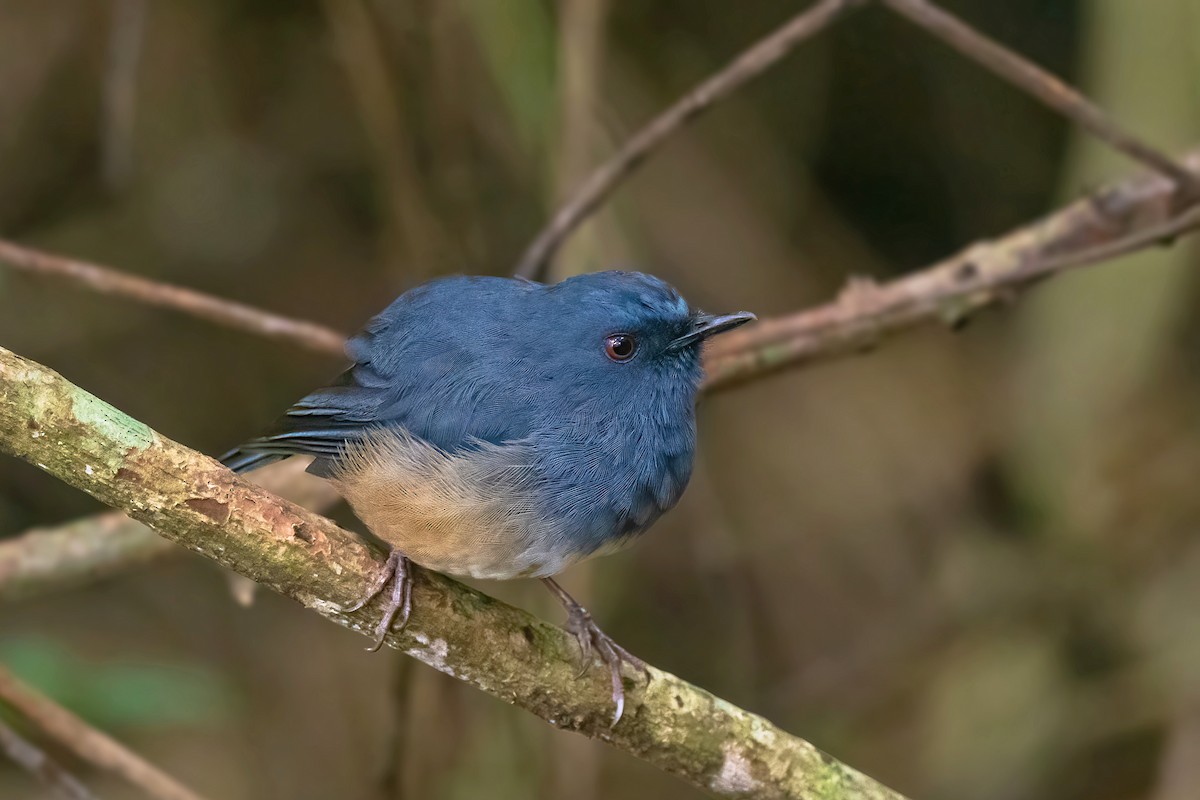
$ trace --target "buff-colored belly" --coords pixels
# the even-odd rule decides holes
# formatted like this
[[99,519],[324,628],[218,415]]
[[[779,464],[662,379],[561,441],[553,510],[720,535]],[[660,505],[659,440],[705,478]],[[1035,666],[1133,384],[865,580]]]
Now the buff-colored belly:
[[[359,489],[365,485],[339,482],[339,488],[357,515],[371,532],[422,566],[447,574],[492,579],[548,576],[558,573],[584,556],[559,551],[551,542],[531,531],[463,501],[452,504],[410,497],[408,492],[398,492],[382,500],[374,488]],[[406,496],[398,503],[396,495]],[[367,488],[380,485],[367,483]]]
[[463,454],[448,454],[403,431],[378,432],[346,453],[332,480],[360,519],[376,535],[419,564],[447,574],[496,579],[554,575],[588,554],[571,552],[570,537],[547,520],[533,499],[532,453],[524,445],[485,445]]

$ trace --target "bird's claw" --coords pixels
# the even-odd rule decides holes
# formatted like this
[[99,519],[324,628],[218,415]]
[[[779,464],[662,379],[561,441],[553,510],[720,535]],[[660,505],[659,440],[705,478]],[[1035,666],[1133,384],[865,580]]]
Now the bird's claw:
[[338,612],[345,614],[352,613],[363,608],[383,591],[389,581],[393,580],[393,588],[383,615],[375,630],[376,637],[372,645],[366,649],[372,653],[381,647],[398,614],[400,619],[396,631],[402,630],[406,625],[411,614],[412,602],[412,576],[411,561],[398,551],[393,550],[366,595],[360,600],[349,606],[338,606]]
[[581,652],[581,669],[577,677],[581,677],[588,669],[593,651],[597,653],[602,661],[609,667],[612,681],[612,697],[615,707],[614,715],[610,727],[614,727],[622,717],[625,703],[625,692],[622,677],[622,664],[626,664],[643,673],[648,685],[651,675],[646,663],[618,644],[598,627],[586,609],[576,603],[567,607],[568,615],[566,629],[574,635]]

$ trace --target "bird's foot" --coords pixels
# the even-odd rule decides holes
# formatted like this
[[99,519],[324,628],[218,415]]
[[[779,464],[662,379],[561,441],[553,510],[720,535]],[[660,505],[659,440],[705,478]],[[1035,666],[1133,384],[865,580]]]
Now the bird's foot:
[[642,672],[648,684],[652,676],[646,663],[626,650],[600,629],[588,611],[570,596],[553,579],[542,579],[559,598],[568,614],[566,629],[574,635],[581,651],[582,663],[579,677],[587,671],[594,651],[609,669],[612,683],[612,699],[615,707],[614,714],[610,727],[614,727],[622,717],[625,703],[625,692],[622,676],[622,665],[627,664],[631,667]]
[[376,651],[381,647],[398,614],[400,620],[396,630],[402,630],[409,620],[412,606],[412,562],[397,550],[392,550],[385,564],[366,595],[360,600],[352,605],[338,608],[339,613],[348,614],[361,609],[383,592],[388,582],[392,579],[392,591],[382,618],[376,628],[376,637],[372,646],[366,648],[370,652]]
[[625,692],[622,677],[622,664],[626,664],[643,673],[648,684],[651,676],[646,663],[626,650],[600,629],[587,610],[577,604],[573,608],[569,608],[566,629],[574,635],[580,647],[582,656],[582,668],[578,676],[585,674],[593,651],[598,655],[601,661],[609,667],[612,684],[612,699],[615,707],[614,714],[610,727],[615,726],[622,717],[625,703]]

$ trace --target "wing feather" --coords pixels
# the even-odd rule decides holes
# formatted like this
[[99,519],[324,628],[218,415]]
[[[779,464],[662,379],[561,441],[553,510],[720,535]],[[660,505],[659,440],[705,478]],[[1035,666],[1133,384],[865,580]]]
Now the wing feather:
[[407,292],[374,319],[346,345],[353,365],[332,382],[299,400],[263,434],[222,455],[221,461],[236,471],[248,471],[292,455],[312,455],[318,459],[310,470],[323,475],[350,444],[359,443],[370,429],[400,427],[446,452],[454,452],[480,442],[501,443],[526,438],[532,427],[530,392],[537,391],[533,377],[521,374],[521,367],[507,370],[507,380],[498,380],[495,360],[485,351],[497,336],[505,336],[521,313],[521,300],[541,285],[496,278],[459,278],[437,281]]

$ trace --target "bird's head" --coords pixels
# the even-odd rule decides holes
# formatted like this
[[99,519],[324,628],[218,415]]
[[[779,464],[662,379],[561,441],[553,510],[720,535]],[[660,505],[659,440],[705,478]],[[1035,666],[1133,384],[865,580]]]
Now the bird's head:
[[638,272],[609,271],[579,275],[547,288],[554,314],[547,322],[552,327],[548,332],[564,349],[562,354],[570,360],[572,372],[589,388],[642,395],[648,387],[668,388],[693,394],[702,376],[700,353],[705,339],[755,319],[748,311],[719,316],[692,309],[674,288],[657,278]]

